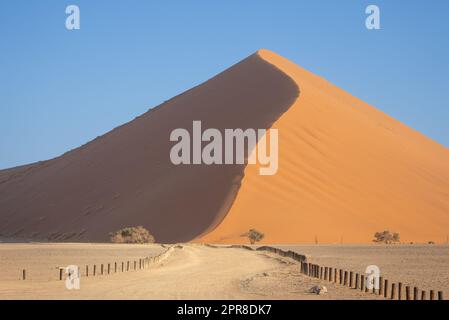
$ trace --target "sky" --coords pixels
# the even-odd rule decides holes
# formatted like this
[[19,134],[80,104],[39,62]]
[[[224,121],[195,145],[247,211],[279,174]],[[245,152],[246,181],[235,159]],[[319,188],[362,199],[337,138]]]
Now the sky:
[[[205,81],[261,48],[270,49],[328,80],[370,104],[448,147],[449,137],[449,0],[389,0],[302,1],[228,0],[174,0],[170,1],[140,0],[70,0],[0,0],[0,169],[52,158],[81,145],[128,121],[180,93]],[[365,26],[365,8],[372,3],[380,8],[380,30],[368,30]],[[65,26],[67,5],[77,5],[80,10],[80,30],[67,30]]]

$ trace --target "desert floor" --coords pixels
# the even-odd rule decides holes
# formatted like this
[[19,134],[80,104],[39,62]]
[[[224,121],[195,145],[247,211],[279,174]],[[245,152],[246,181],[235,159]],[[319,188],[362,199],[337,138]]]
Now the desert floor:
[[449,245],[404,244],[398,245],[346,245],[287,245],[276,246],[285,250],[290,250],[307,255],[309,261],[317,264],[360,273],[364,273],[367,265],[377,265],[380,269],[381,275],[391,282],[401,282],[405,285],[416,286],[421,290],[428,290],[443,291],[447,297],[449,293]]
[[[113,263],[115,261],[132,261],[147,256],[155,256],[168,250],[160,245],[103,245],[81,244],[1,244],[0,249],[0,299],[380,299],[377,296],[316,279],[309,278],[299,273],[299,267],[296,261],[264,252],[233,248],[213,248],[201,245],[189,244],[172,249],[163,260],[153,264],[147,269],[94,277],[84,277],[85,265]],[[298,252],[310,254],[315,250],[312,260],[330,266],[338,267],[338,263],[348,271],[374,262],[368,259],[365,264],[366,255],[360,246],[339,246],[336,254],[332,246],[295,246]],[[440,246],[423,258],[420,251],[427,252],[426,248],[414,247],[404,251],[419,260],[428,261],[425,270],[445,272],[444,282],[448,280],[447,273],[443,265],[447,262],[447,247]],[[402,271],[397,271],[398,279],[401,272],[413,274],[413,267],[421,269],[424,263],[409,265],[407,256],[398,257],[403,251],[402,247],[377,247],[376,263],[387,270],[387,260],[394,255],[394,261],[404,261]],[[82,276],[80,290],[67,290],[63,281],[59,281],[56,266],[68,264],[80,265]],[[447,282],[443,285],[432,277],[432,273],[416,273],[416,284],[435,282],[434,289],[447,287]],[[327,294],[318,296],[307,292],[310,287],[321,283],[329,289]],[[20,281],[20,272],[24,266],[28,268],[29,279]],[[343,256],[343,254],[360,254],[360,257]],[[397,250],[396,254],[389,254],[390,250]]]

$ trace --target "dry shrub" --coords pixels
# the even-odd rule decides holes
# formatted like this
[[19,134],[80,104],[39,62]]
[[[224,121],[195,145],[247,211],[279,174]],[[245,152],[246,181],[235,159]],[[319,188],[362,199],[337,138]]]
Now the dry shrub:
[[115,232],[109,234],[111,242],[116,243],[154,243],[155,239],[148,230],[141,226],[135,227],[127,227],[119,230]]
[[255,229],[250,229],[250,230],[242,235],[240,236],[244,237],[248,237],[248,240],[249,238],[251,244],[255,244],[255,242],[257,242],[263,239],[264,238],[264,234],[261,232]]
[[390,231],[386,230],[384,231],[375,233],[373,242],[380,243],[390,244],[399,242],[400,241],[400,237],[398,233],[391,233]]

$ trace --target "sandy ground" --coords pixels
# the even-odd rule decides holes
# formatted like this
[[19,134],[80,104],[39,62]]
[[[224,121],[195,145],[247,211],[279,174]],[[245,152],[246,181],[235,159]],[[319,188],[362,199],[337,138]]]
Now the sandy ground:
[[[81,290],[66,290],[63,281],[53,280],[0,280],[0,299],[376,299],[376,296],[307,277],[299,273],[299,265],[289,258],[281,258],[268,253],[229,248],[214,248],[191,244],[176,249],[164,260],[153,265],[148,269],[95,277],[81,277]],[[85,252],[79,258],[72,250],[62,251],[59,244],[52,250],[62,258],[58,261],[80,261],[86,258]],[[329,293],[321,296],[308,293],[308,288],[321,283],[327,286]],[[28,248],[29,252],[34,251],[40,245],[20,245]],[[27,250],[18,250],[15,257],[26,254]],[[3,258],[8,245],[3,245],[1,250]],[[35,261],[35,269],[44,267]],[[91,245],[87,245],[92,253]],[[111,247],[107,251],[111,255]],[[79,244],[79,250],[84,245]],[[125,249],[119,253],[124,254]]]
[[328,266],[345,270],[363,273],[368,265],[377,265],[380,269],[381,275],[391,282],[401,282],[405,285],[417,286],[421,290],[428,290],[443,291],[447,300],[449,293],[449,245],[391,245],[387,246],[383,245],[296,245],[290,246],[276,246],[285,250],[289,250],[308,255],[311,262],[316,263],[322,266]]
[[48,244],[0,244],[0,281],[21,279],[23,269],[27,270],[26,275],[29,280],[53,280],[59,277],[57,266],[78,265],[84,274],[86,265],[88,265],[92,273],[93,264],[97,264],[97,268],[100,268],[100,264],[108,265],[106,264],[118,262],[120,266],[122,261],[133,261],[143,257],[154,256],[166,251],[161,245],[139,245],[117,244],[76,244],[72,243]]

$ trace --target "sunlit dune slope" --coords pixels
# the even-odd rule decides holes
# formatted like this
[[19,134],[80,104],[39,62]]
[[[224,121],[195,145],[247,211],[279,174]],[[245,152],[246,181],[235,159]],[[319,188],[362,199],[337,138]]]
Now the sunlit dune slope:
[[375,232],[387,229],[400,233],[402,241],[428,241],[445,242],[449,229],[449,154],[448,149],[379,111],[321,78],[268,50],[262,50],[258,52],[261,58],[275,66],[294,80],[300,90],[300,96],[272,127],[279,129],[279,170],[275,176],[260,176],[256,166],[248,166],[235,202],[222,222],[211,232],[196,240],[208,242],[244,242],[240,236],[250,228],[255,228],[265,233],[264,243],[337,243],[370,242]]

